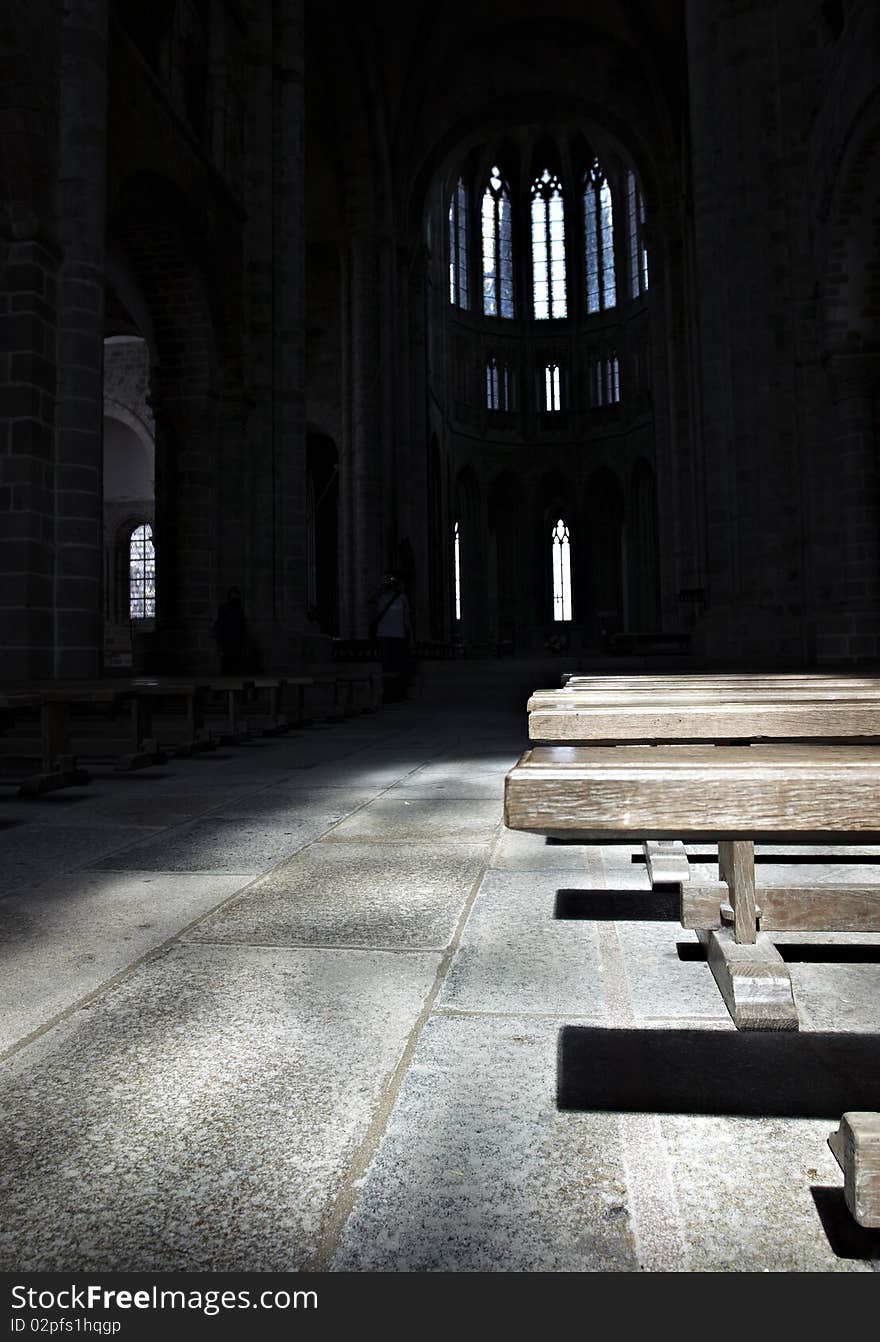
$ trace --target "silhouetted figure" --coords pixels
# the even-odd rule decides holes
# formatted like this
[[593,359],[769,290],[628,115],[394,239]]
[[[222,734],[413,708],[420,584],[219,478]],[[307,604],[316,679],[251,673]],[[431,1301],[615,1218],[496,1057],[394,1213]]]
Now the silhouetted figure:
[[221,674],[239,675],[243,670],[247,646],[247,627],[239,588],[229,587],[226,602],[220,605],[212,630],[213,635],[218,643],[221,659]]
[[369,629],[378,645],[383,672],[383,701],[393,702],[405,699],[411,673],[411,654],[413,638],[408,599],[396,574],[386,574],[378,592],[370,599],[375,602],[376,612]]

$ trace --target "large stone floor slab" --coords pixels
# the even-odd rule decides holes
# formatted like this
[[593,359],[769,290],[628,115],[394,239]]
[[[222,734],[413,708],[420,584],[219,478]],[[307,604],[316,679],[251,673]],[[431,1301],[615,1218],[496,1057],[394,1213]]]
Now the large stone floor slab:
[[500,833],[492,854],[491,865],[502,870],[544,872],[552,870],[571,873],[591,886],[604,885],[605,875],[600,849],[597,845],[547,842],[546,836],[504,829]]
[[0,828],[0,896],[33,887],[60,871],[71,871],[104,854],[118,854],[118,861],[126,863],[125,853],[132,843],[143,838],[143,829],[120,826],[59,824],[49,826],[36,823],[23,823]]
[[175,829],[135,844],[88,866],[94,870],[137,871],[214,871],[258,873],[291,855],[306,844],[317,838],[336,822],[332,811],[322,817],[313,815],[301,820],[294,815],[288,821],[224,820],[211,818],[182,824]]
[[489,842],[494,836],[501,819],[501,809],[498,803],[483,800],[467,801],[386,799],[382,798],[368,805],[336,827],[330,837],[335,841],[368,840],[380,842],[462,843]]
[[188,947],[142,966],[91,1009],[81,1011],[1,1065],[0,1105],[5,1154],[0,1170],[0,1269],[22,1271],[295,1271],[314,1251],[322,1224],[363,1139],[436,971],[436,956]]
[[447,947],[471,889],[484,864],[488,849],[479,845],[441,846],[334,844],[320,841],[251,884],[243,895],[188,934],[188,939],[273,945],[344,945],[406,949]]
[[0,901],[0,1053],[103,985],[108,980],[235,892],[241,886],[243,877],[223,875],[82,873],[49,879],[35,890]]
[[382,1140],[343,1234],[333,1265],[337,1271],[631,1271],[637,1267],[629,1218],[622,1154],[614,1116],[560,1113],[556,1104],[556,1028],[552,1023],[523,1019],[433,1019],[423,1034]]
[[[694,1115],[666,1117],[662,1123],[677,1201],[682,1215],[691,1270],[705,1272],[812,1272],[871,1271],[870,1258],[838,1256],[825,1228],[816,1194],[840,1193],[841,1175],[826,1140],[837,1124],[818,1119],[737,1118]],[[839,1220],[845,1224],[847,1214],[838,1212]]]
[[491,871],[483,879],[439,1000],[440,1007],[472,1012],[537,1013],[603,1020],[607,1016],[602,984],[602,964],[597,950],[595,925],[590,921],[561,918],[558,875]]

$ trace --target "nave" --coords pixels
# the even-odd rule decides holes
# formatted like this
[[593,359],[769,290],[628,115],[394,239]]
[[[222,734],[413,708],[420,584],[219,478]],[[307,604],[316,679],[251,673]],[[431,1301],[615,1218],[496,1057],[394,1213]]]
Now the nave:
[[[486,692],[385,706],[378,714],[265,739],[126,775],[96,775],[88,786],[0,804],[0,859],[7,877],[0,905],[0,1103],[6,1150],[0,1166],[0,1269],[22,1271],[870,1271],[880,1260],[880,1234],[855,1227],[843,1206],[840,1172],[826,1144],[839,1119],[847,1069],[863,1067],[876,1040],[879,934],[785,934],[802,1024],[797,1036],[737,1033],[670,890],[650,889],[638,846],[590,847],[504,830],[503,779],[526,745],[525,697],[488,708]],[[880,877],[880,852],[865,849],[858,879]]]

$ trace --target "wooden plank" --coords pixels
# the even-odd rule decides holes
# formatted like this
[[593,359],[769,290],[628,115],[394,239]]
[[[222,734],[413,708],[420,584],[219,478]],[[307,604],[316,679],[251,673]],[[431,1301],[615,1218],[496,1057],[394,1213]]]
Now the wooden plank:
[[[811,930],[835,932],[880,932],[880,890],[876,885],[830,884],[807,886],[756,886],[759,925],[762,931],[784,931]],[[690,884],[681,890],[680,917],[683,928],[707,930],[725,925],[719,911],[727,893],[725,884]]]
[[533,708],[527,721],[531,741],[596,741],[733,740],[850,738],[855,737],[880,740],[880,696],[872,700],[784,701],[755,698],[743,701],[659,703],[653,699],[644,703],[628,703],[600,706],[579,704]]
[[762,747],[736,746],[578,747],[536,747],[526,752],[505,780],[505,823],[512,829],[562,836],[578,833],[589,840],[619,839],[747,839],[775,837],[779,842],[806,833],[815,843],[851,835],[863,838],[880,833],[880,751],[864,746],[825,747],[799,752],[787,746]]
[[847,1207],[857,1222],[867,1228],[880,1228],[880,1113],[865,1111],[849,1111],[843,1115],[838,1130],[829,1137],[828,1144],[844,1173],[844,1194]]
[[575,675],[568,678],[562,689],[566,692],[581,690],[636,690],[653,691],[662,687],[685,688],[731,686],[805,687],[810,688],[833,687],[880,687],[880,675],[813,672],[789,673],[722,672],[714,673],[683,673],[648,673],[637,675],[621,675],[615,674],[596,676]]
[[736,942],[731,928],[723,928],[699,934],[707,950],[708,963],[733,1021],[738,1029],[783,1031],[798,1030],[799,1022],[789,972],[781,956],[771,942],[761,935],[754,944],[742,945]]

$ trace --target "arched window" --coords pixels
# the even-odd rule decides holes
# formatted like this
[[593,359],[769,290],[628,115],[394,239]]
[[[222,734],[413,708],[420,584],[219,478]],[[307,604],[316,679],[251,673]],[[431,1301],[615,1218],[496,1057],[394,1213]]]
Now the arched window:
[[559,318],[567,316],[564,213],[562,188],[558,177],[547,169],[533,181],[531,211],[533,279],[533,310],[536,319]]
[[544,370],[544,411],[552,412],[561,410],[561,378],[559,363],[553,362],[545,365]]
[[553,617],[555,621],[572,621],[571,592],[570,538],[568,527],[563,519],[559,517],[551,533],[553,589]]
[[457,520],[454,525],[453,536],[453,563],[455,619],[458,623],[461,619],[461,585],[460,524]]
[[468,204],[468,193],[463,179],[459,179],[449,206],[449,267],[450,303],[466,310],[469,306],[468,271],[468,233],[467,226]]
[[509,318],[514,317],[512,242],[511,211],[509,193],[498,166],[491,169],[488,183],[483,194],[482,207],[483,299],[484,314]]
[[499,365],[494,355],[489,358],[486,367],[486,408],[493,411],[509,411],[512,405],[511,394],[511,378],[509,365],[505,364]]
[[129,544],[129,613],[131,619],[155,618],[155,553],[151,526],[145,523],[136,527],[131,534]]
[[496,359],[493,355],[489,360],[486,367],[486,402],[488,410],[497,410],[499,406],[499,372]]
[[584,197],[586,255],[587,308],[590,313],[613,308],[616,302],[612,199],[610,186],[596,158],[586,177]]
[[629,245],[630,277],[630,296],[636,298],[647,292],[649,287],[647,250],[643,238],[645,218],[644,201],[634,170],[629,169],[627,173],[627,214]]
[[612,350],[594,361],[592,365],[592,396],[594,408],[619,403],[620,397],[619,361],[616,351]]

